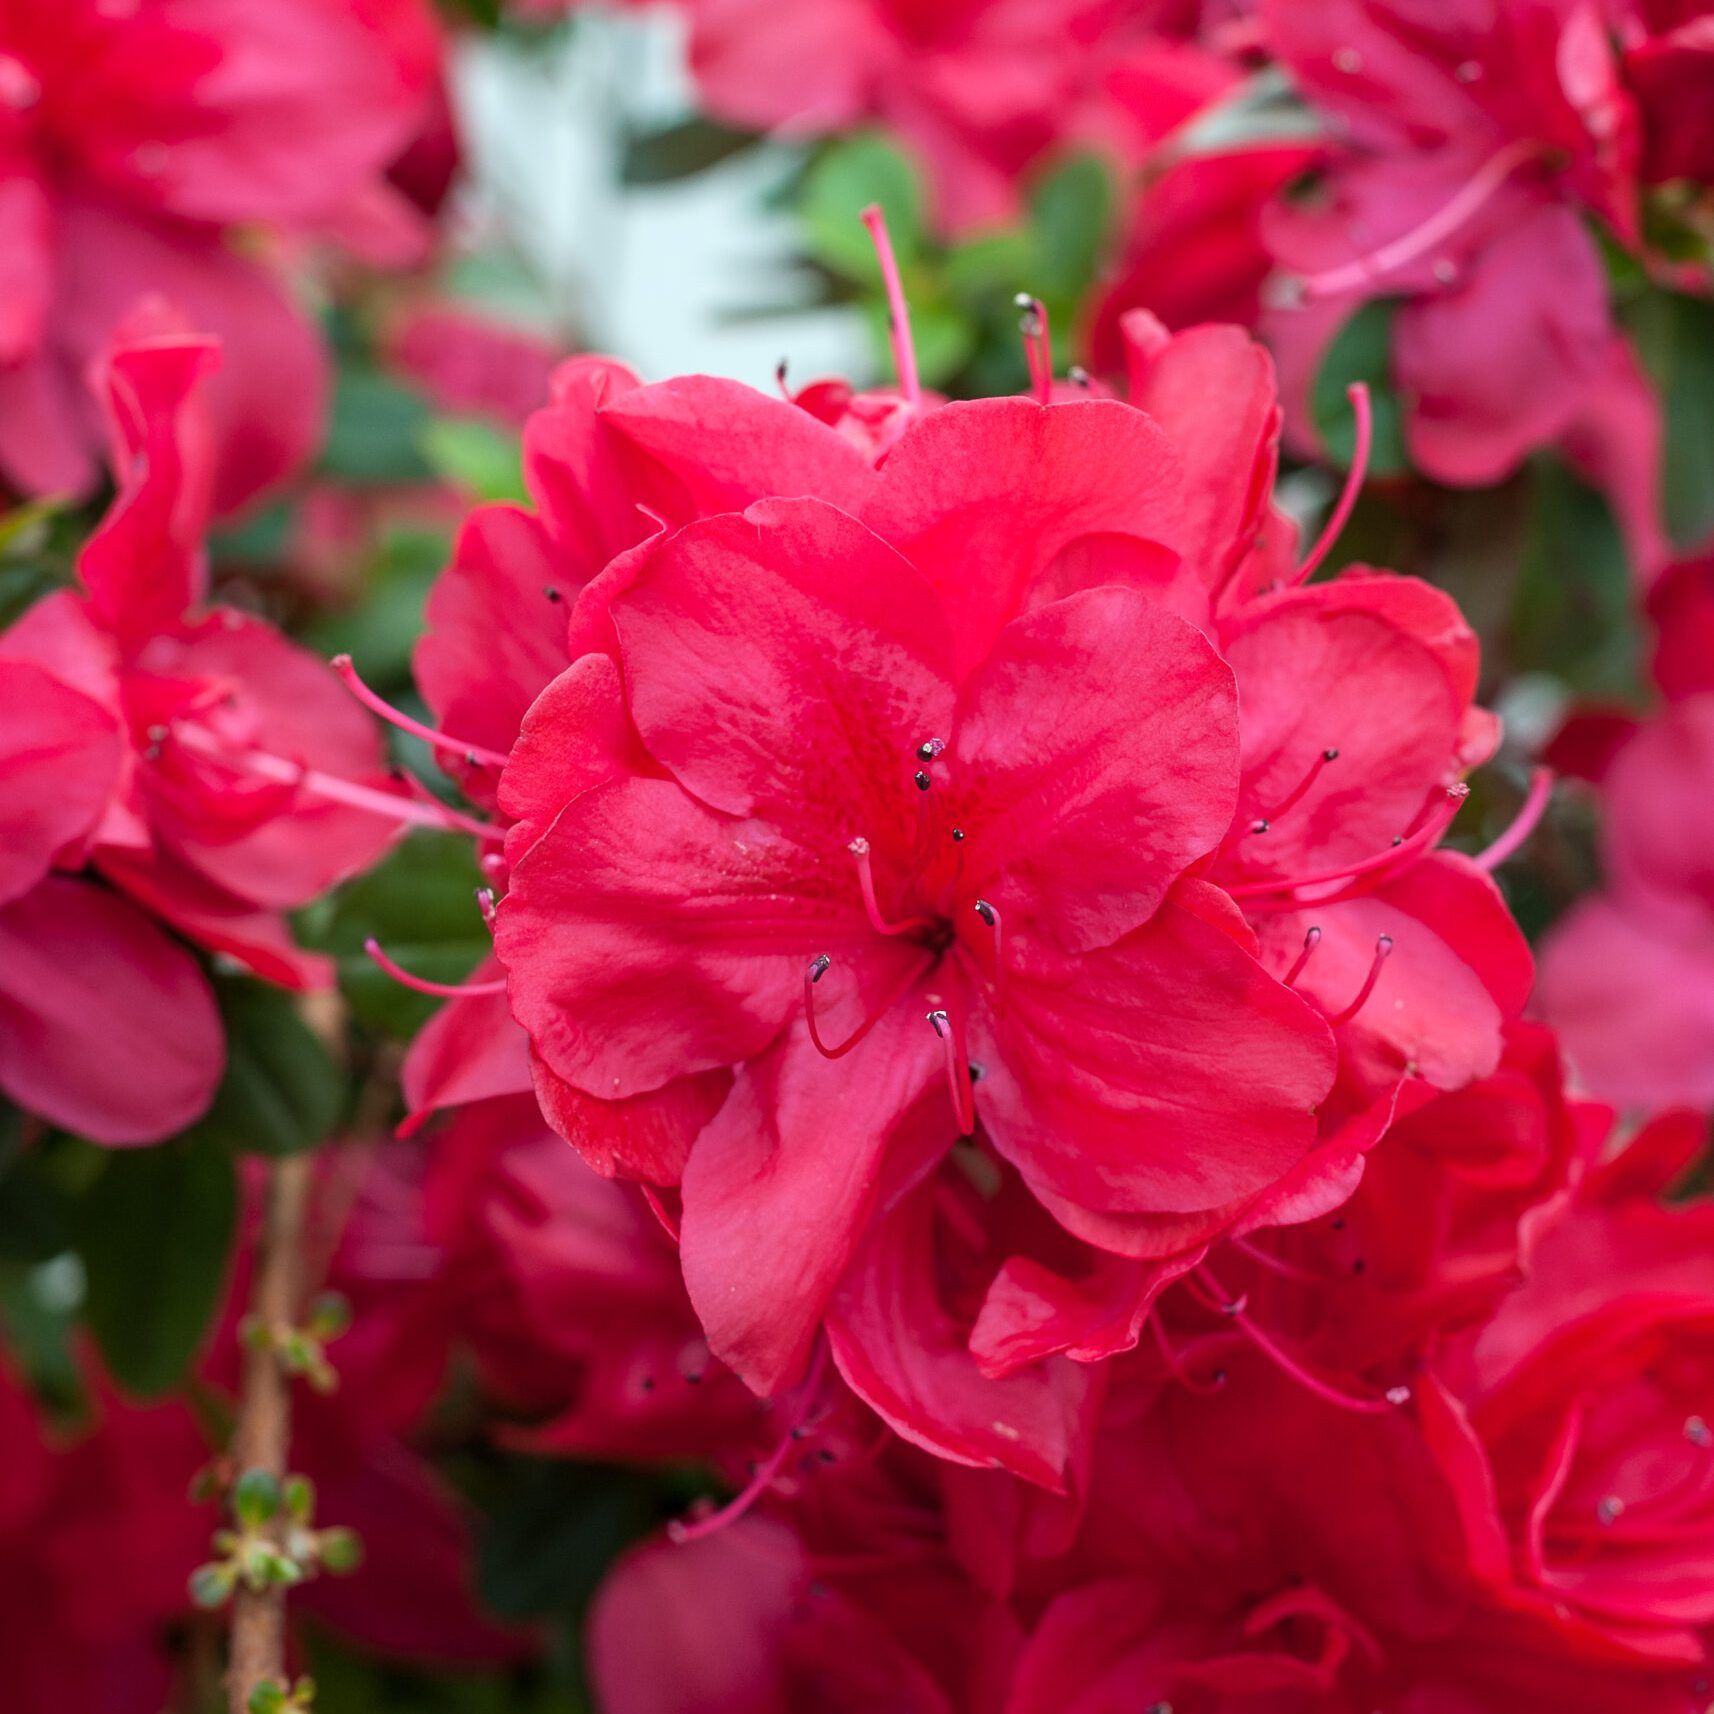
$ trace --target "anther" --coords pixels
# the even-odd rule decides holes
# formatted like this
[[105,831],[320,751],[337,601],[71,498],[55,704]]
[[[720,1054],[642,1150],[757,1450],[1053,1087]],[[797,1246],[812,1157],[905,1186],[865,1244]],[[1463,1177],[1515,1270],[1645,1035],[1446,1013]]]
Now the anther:
[[830,967],[832,962],[830,955],[823,954],[817,956],[811,963],[809,967],[809,978],[812,983],[817,983]]
[[1705,1420],[1700,1415],[1693,1415],[1687,1419],[1684,1425],[1684,1436],[1691,1444],[1704,1449],[1714,1444],[1714,1436]]
[[1268,832],[1271,828],[1271,822],[1265,818],[1258,818],[1251,823],[1248,830],[1251,835],[1258,835]]
[[485,887],[476,889],[475,896],[479,910],[487,927],[492,931],[495,926],[497,918],[497,898],[493,889]]
[[964,830],[956,827],[951,830],[951,837],[954,843],[962,843],[966,837]]
[[1076,386],[1086,390],[1092,387],[1092,378],[1088,370],[1081,365],[1072,365],[1068,371],[1068,379]]
[[948,1012],[943,1009],[936,1009],[928,1012],[927,1019],[935,1031],[936,1035],[943,1040],[947,1038],[950,1032],[950,1022]]
[[1625,1503],[1621,1497],[1616,1495],[1606,1495],[1598,1502],[1596,1508],[1597,1521],[1604,1527],[1611,1527],[1625,1512]]
[[931,789],[932,783],[932,777],[925,771],[919,770],[913,776],[914,782],[919,791],[925,792]]
[[997,914],[992,906],[985,900],[979,899],[974,902],[974,909],[977,915],[991,928],[996,926],[998,921]]
[[937,738],[931,738],[918,746],[916,754],[919,760],[926,762],[931,762],[944,752],[947,746],[945,740]]
[[559,603],[562,599],[561,591],[555,586],[546,584],[543,588],[543,594],[550,603]]

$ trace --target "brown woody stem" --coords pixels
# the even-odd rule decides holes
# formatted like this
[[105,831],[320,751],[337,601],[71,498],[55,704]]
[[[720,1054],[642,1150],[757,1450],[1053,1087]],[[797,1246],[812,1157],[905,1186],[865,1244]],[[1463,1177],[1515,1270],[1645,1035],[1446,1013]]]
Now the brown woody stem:
[[[257,1250],[251,1309],[259,1325],[269,1329],[295,1326],[302,1305],[301,1248],[312,1161],[307,1154],[280,1160],[271,1170],[262,1231]],[[233,1453],[235,1471],[266,1470],[283,1481],[287,1473],[290,1436],[291,1382],[271,1341],[259,1341],[246,1347]],[[227,1684],[230,1714],[247,1714],[250,1696],[260,1682],[285,1682],[285,1588],[274,1586],[257,1593],[240,1582],[235,1594]]]

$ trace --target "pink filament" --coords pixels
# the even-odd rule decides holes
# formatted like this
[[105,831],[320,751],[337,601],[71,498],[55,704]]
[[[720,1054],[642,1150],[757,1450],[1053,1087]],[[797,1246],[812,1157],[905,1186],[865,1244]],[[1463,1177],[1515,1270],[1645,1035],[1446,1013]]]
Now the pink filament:
[[1351,464],[1338,500],[1319,538],[1297,570],[1291,581],[1294,586],[1306,582],[1321,565],[1340,537],[1359,496],[1371,454],[1373,438],[1373,416],[1371,399],[1366,383],[1356,381],[1346,390],[1355,418],[1355,440]]
[[804,999],[807,1024],[812,1044],[823,1057],[831,1060],[843,1057],[859,1045],[887,1014],[921,978],[933,964],[932,955],[926,954],[914,962],[906,974],[844,1043],[831,1047],[824,1042],[819,1032],[815,1012],[814,991],[820,975],[831,967],[831,959],[823,966],[818,959],[806,968],[804,979]]
[[1469,221],[1502,187],[1511,174],[1538,154],[1539,144],[1520,138],[1494,153],[1442,207],[1410,231],[1350,263],[1316,275],[1304,276],[1298,283],[1306,297],[1319,298],[1372,287],[1382,276],[1417,259]]
[[[1393,869],[1436,844],[1470,794],[1462,783],[1445,789],[1444,800],[1437,810],[1430,808],[1418,817],[1411,831],[1390,849],[1345,867],[1296,880],[1248,883],[1227,887],[1228,895],[1236,899],[1295,894],[1308,887],[1358,880],[1379,872]],[[1330,895],[1314,902],[1321,904],[1336,902],[1338,895]],[[1289,898],[1283,908],[1295,908]]]
[[860,216],[873,242],[888,301],[889,331],[901,392],[911,406],[920,404],[921,392],[907,302],[900,273],[883,212],[879,205],[870,205]]
[[402,985],[418,993],[440,997],[477,997],[503,994],[506,990],[505,979],[477,983],[449,984],[419,977],[407,971],[388,956],[376,938],[370,937],[364,941],[364,951],[386,974]]
[[1473,859],[1477,866],[1490,873],[1512,856],[1528,839],[1539,823],[1550,799],[1555,777],[1553,769],[1537,766],[1532,772],[1529,788],[1523,804],[1510,826],[1488,847]]
[[474,744],[461,742],[410,717],[386,702],[364,683],[358,674],[349,655],[342,654],[332,658],[331,664],[356,700],[388,724],[422,740],[434,748],[458,754],[475,764],[491,768],[504,768],[508,757]]
[[1311,788],[1329,762],[1337,759],[1340,752],[1335,748],[1329,747],[1319,753],[1314,763],[1292,791],[1276,806],[1258,819],[1270,823],[1282,816],[1300,802]]
[[1222,1300],[1221,1308],[1263,1354],[1283,1372],[1313,1394],[1336,1407],[1361,1414],[1383,1415],[1393,1411],[1409,1397],[1405,1389],[1396,1389],[1391,1396],[1376,1398],[1345,1393],[1313,1373],[1275,1341],[1240,1307],[1233,1307],[1233,1302],[1209,1272],[1206,1285]]
[[1329,1025],[1338,1026],[1351,1021],[1360,1012],[1371,996],[1378,982],[1385,962],[1393,950],[1393,942],[1390,936],[1383,934],[1377,938],[1375,953],[1368,973],[1357,995],[1345,1009],[1328,1019]]
[[245,769],[258,777],[297,788],[312,795],[385,817],[403,824],[466,832],[485,840],[500,842],[504,836],[500,829],[459,814],[436,801],[425,802],[359,785],[254,748],[235,754],[199,733],[195,726],[174,728],[174,736],[189,749],[236,769]]
[[975,1124],[973,1089],[961,1023],[954,1015],[942,1008],[928,1013],[928,1021],[943,1045],[949,1087],[962,1136],[973,1135]]
[[857,863],[859,882],[866,913],[872,927],[879,933],[886,936],[905,935],[935,926],[930,918],[920,916],[908,917],[897,923],[889,923],[882,914],[876,895],[872,870],[870,845],[866,839],[858,838],[849,847]]
[[723,1507],[706,1517],[694,1522],[675,1521],[668,1525],[667,1534],[676,1544],[683,1545],[710,1535],[743,1517],[772,1485],[795,1447],[800,1444],[809,1427],[825,1369],[827,1348],[825,1341],[821,1341],[802,1387],[802,1401],[790,1428],[740,1492]]
[[1047,308],[1041,300],[1028,294],[1019,294],[1016,306],[1025,312],[1021,323],[1027,364],[1035,397],[1041,405],[1052,403],[1053,373],[1051,331]]

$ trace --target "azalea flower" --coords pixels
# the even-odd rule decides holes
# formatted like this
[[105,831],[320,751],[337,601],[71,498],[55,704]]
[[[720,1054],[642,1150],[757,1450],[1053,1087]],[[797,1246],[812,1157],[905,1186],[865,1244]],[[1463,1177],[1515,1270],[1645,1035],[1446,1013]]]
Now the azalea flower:
[[218,358],[211,340],[186,333],[171,312],[155,304],[124,330],[103,371],[101,395],[113,432],[119,496],[78,557],[79,588],[47,595],[0,636],[0,660],[31,663],[102,710],[118,742],[98,817],[80,853],[104,878],[187,937],[277,982],[303,987],[331,980],[326,962],[298,952],[280,915],[374,860],[407,821],[442,825],[442,812],[402,796],[388,777],[374,724],[325,665],[254,616],[208,603],[202,535],[213,474],[199,383]]
[[439,43],[431,14],[415,0],[261,0],[237,8],[196,0],[150,0],[119,7],[92,0],[10,0],[0,20],[0,149],[6,246],[11,258],[0,346],[0,472],[25,493],[87,493],[101,474],[102,426],[87,397],[84,376],[141,297],[162,293],[225,342],[229,361],[209,392],[218,448],[213,500],[222,513],[244,504],[304,463],[321,433],[328,375],[319,337],[283,287],[278,269],[253,258],[237,240],[251,226],[283,236],[336,232],[383,254],[420,246],[414,218],[379,176],[423,118],[436,70]]

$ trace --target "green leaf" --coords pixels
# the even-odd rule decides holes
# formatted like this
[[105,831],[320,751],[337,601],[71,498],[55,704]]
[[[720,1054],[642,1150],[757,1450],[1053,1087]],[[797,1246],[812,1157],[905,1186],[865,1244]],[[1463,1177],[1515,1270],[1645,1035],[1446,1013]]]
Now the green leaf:
[[901,269],[908,269],[922,248],[924,227],[924,191],[915,166],[895,145],[876,133],[860,133],[831,144],[812,165],[805,178],[798,209],[806,249],[814,258],[837,273],[865,283],[880,281],[873,245],[860,216],[869,205],[878,204],[884,211],[893,248]]
[[674,183],[703,172],[754,147],[761,139],[758,133],[731,128],[706,119],[694,118],[668,127],[633,137],[626,145],[621,167],[621,184],[636,186]]
[[654,1520],[655,1506],[647,1481],[633,1473],[560,1461],[509,1460],[508,1482],[479,1545],[476,1572],[478,1591],[486,1607],[500,1617],[520,1620],[577,1613],[589,1599],[609,1564],[626,1545],[647,1531]]
[[1668,532],[1679,548],[1695,548],[1714,530],[1714,302],[1662,291],[1649,292],[1633,306],[1630,315],[1640,352],[1663,397],[1665,431],[1663,504]]
[[365,939],[373,935],[393,959],[415,974],[440,982],[460,982],[492,946],[474,898],[482,882],[468,840],[425,831],[406,840],[386,860],[341,892],[319,942],[338,956],[342,987],[355,1015],[370,1026],[401,1038],[411,1036],[443,1002],[408,990],[379,970],[363,950]]
[[1348,470],[1355,450],[1355,420],[1347,390],[1352,384],[1363,381],[1369,386],[1374,430],[1369,469],[1371,476],[1402,475],[1409,467],[1403,441],[1401,407],[1391,379],[1391,356],[1395,300],[1375,300],[1363,306],[1345,323],[1329,347],[1313,386],[1312,405],[1313,423],[1331,461]]
[[424,430],[419,444],[427,462],[443,480],[475,500],[483,502],[524,501],[528,498],[523,476],[521,447],[518,436],[504,432],[481,418],[435,418]]
[[243,1471],[234,1485],[232,1497],[233,1512],[239,1523],[249,1530],[259,1529],[278,1515],[282,1502],[282,1484],[272,1471],[254,1468]]
[[345,367],[337,375],[330,426],[320,461],[323,471],[352,484],[370,486],[425,482],[434,474],[420,451],[420,439],[431,418],[430,407],[419,393],[375,369]]
[[185,1134],[195,1142],[216,1143],[230,1150],[278,1158],[311,1148],[325,1139],[338,1121],[342,1104],[342,1075],[321,1043],[303,1022],[289,996],[252,980],[230,979],[217,984],[228,1044],[227,1069],[209,1112]]
[[1112,225],[1116,195],[1111,173],[1099,155],[1080,153],[1067,156],[1034,186],[1029,199],[1033,255],[1031,278],[1016,281],[1014,289],[1027,290],[1054,305],[1073,306],[1085,296],[1103,259]]
[[1549,672],[1583,696],[1638,700],[1638,643],[1633,584],[1622,534],[1604,497],[1557,459],[1544,454],[1533,463],[1529,532],[1510,617],[1508,655],[1515,672]]
[[211,1140],[184,1137],[150,1148],[111,1152],[98,1178],[73,1209],[73,1231],[88,1279],[85,1313],[107,1367],[125,1390],[147,1399],[174,1389],[203,1340],[221,1300],[239,1204],[232,1154]]
[[365,568],[357,606],[326,615],[308,629],[303,640],[322,655],[350,654],[369,683],[387,695],[409,685],[412,649],[421,632],[425,598],[450,557],[451,541],[444,531],[420,527],[403,527],[389,530]]
[[19,1113],[0,1100],[0,1260],[30,1264],[49,1261],[69,1248],[66,1195],[40,1149],[25,1149]]

